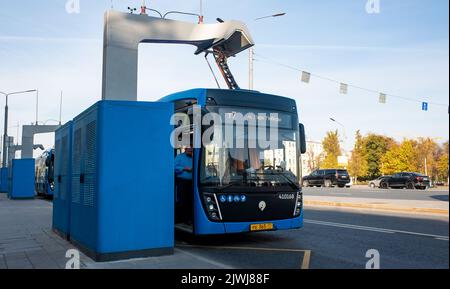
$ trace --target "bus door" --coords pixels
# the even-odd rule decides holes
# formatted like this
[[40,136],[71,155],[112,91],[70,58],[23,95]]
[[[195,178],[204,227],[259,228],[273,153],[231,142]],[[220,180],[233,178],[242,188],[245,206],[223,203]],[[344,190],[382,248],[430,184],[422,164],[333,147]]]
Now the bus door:
[[193,182],[194,170],[194,152],[193,148],[194,140],[194,132],[192,108],[196,104],[196,100],[183,100],[175,102],[175,112],[181,115],[184,114],[183,120],[180,120],[176,126],[179,132],[177,136],[178,140],[178,146],[174,147],[175,167],[175,223],[177,228],[191,233],[193,232],[194,210],[193,199],[194,186]]

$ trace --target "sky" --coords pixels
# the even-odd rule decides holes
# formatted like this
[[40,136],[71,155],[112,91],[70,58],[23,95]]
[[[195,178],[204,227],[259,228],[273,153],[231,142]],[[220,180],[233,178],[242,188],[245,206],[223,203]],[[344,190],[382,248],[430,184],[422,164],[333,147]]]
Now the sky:
[[[365,6],[369,0],[239,0],[203,0],[203,11],[206,23],[214,23],[216,18],[240,20],[247,24],[255,41],[255,90],[295,98],[309,140],[321,141],[327,131],[339,129],[345,150],[350,151],[353,145],[355,132],[385,134],[400,141],[404,138],[431,137],[442,143],[449,138],[448,104],[449,100],[449,0],[379,0],[380,13],[368,13]],[[67,0],[33,0],[11,1],[1,0],[0,5],[0,91],[7,92],[39,88],[39,122],[53,124],[59,119],[60,94],[63,90],[62,122],[68,121],[101,98],[103,16],[105,11],[112,8],[126,12],[128,6],[140,7],[140,0],[79,0],[79,13],[68,13],[66,6]],[[195,47],[186,45],[141,44],[139,50],[138,100],[153,101],[171,93],[198,87],[216,87],[215,82],[203,57],[194,55]],[[9,99],[9,131],[12,136],[21,138],[20,126],[35,122],[36,95],[33,93],[13,96]],[[199,0],[154,0],[148,1],[148,6],[163,12],[175,10],[199,13]],[[248,88],[248,53],[245,52],[230,60],[230,66],[242,88]],[[375,91],[370,92],[350,87],[347,95],[339,94],[339,84],[318,78],[314,74]],[[310,83],[301,83],[301,72],[277,64],[285,64],[313,73]],[[53,146],[53,134],[36,136],[35,142],[48,147]],[[258,17],[284,12],[286,16],[255,21]],[[388,94],[386,104],[379,104],[377,91]],[[421,111],[421,100],[442,105],[430,104],[428,112]],[[174,19],[195,22],[195,18],[175,15]],[[416,102],[393,98],[389,94],[415,99]],[[4,106],[4,97],[0,97],[0,109]],[[340,123],[332,122],[332,117]],[[3,118],[0,123],[3,129]]]

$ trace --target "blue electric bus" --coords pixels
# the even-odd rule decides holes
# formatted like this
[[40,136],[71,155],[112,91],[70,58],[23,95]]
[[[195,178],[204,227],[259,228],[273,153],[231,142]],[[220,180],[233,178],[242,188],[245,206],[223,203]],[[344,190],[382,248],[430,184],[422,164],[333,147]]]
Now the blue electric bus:
[[[176,228],[198,235],[206,235],[294,229],[303,227],[303,200],[302,191],[299,181],[301,177],[301,154],[306,152],[306,145],[304,127],[300,123],[295,100],[279,96],[244,90],[196,89],[169,95],[159,101],[174,103],[176,112],[190,117],[193,124],[193,106],[201,109],[201,114],[214,113],[224,119],[238,113],[245,115],[251,112],[258,116],[267,115],[267,119],[276,112],[278,125],[277,148],[260,149],[249,145],[256,141],[253,134],[248,133],[249,122],[244,123],[244,133],[232,135],[235,141],[239,140],[244,146],[234,148],[226,145],[221,146],[216,143],[203,144],[202,137],[207,129],[211,127],[207,125],[189,125],[188,132],[194,145],[192,173],[192,198],[181,198],[177,195],[176,200],[188,203],[189,210],[182,210],[188,215],[178,221]],[[175,156],[183,150],[176,147]],[[226,133],[224,128],[220,133]]]
[[54,149],[48,149],[43,152],[42,155],[37,158],[35,162],[35,190],[37,195],[47,198],[52,198],[53,196],[55,186],[54,173]]

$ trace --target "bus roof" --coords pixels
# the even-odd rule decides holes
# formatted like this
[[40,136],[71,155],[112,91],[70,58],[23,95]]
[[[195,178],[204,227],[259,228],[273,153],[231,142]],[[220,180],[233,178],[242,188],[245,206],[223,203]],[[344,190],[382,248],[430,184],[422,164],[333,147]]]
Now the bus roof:
[[180,92],[169,95],[159,100],[162,102],[175,102],[181,100],[196,100],[198,105],[203,106],[207,104],[225,106],[239,106],[244,107],[267,108],[288,112],[296,112],[296,102],[292,99],[275,95],[262,93],[257,91],[243,90],[212,89],[199,88]]

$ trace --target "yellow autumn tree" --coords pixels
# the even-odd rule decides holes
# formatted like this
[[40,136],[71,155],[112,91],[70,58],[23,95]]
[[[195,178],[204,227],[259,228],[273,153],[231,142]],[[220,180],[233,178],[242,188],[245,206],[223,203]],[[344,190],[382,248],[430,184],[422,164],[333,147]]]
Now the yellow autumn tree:
[[354,177],[358,180],[358,178],[366,176],[368,172],[368,163],[366,158],[365,151],[364,139],[359,130],[356,133],[354,149],[353,149],[350,161],[349,162],[349,171],[350,175]]
[[327,132],[327,133],[322,143],[325,154],[325,156],[324,160],[320,163],[320,168],[325,169],[329,169],[338,168],[338,158],[341,154],[341,150],[338,131],[337,130],[333,132],[331,131]]
[[418,156],[416,148],[417,144],[414,140],[405,140],[399,145],[395,145],[382,157],[381,162],[381,173],[384,175],[389,175],[394,174],[400,172],[414,172],[418,171]]
[[438,179],[441,181],[447,181],[449,177],[449,142],[446,142],[443,146],[442,152],[437,162],[437,171]]

